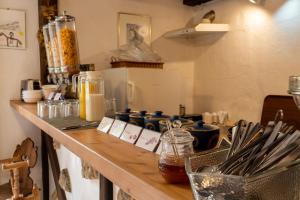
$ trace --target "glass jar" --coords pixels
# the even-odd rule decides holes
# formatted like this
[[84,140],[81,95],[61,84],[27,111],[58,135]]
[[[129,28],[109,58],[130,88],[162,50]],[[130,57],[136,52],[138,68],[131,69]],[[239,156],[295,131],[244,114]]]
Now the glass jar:
[[100,71],[96,71],[92,72],[92,71],[86,73],[85,82],[85,98],[86,120],[89,121],[99,121],[104,117],[105,109],[104,87],[104,81],[101,75],[102,74]]
[[168,183],[188,183],[189,180],[185,170],[185,159],[193,154],[193,142],[194,138],[191,134],[183,129],[179,128],[174,128],[164,133],[161,139],[162,145],[162,149],[159,160],[159,170],[161,174]]
[[79,68],[79,55],[77,38],[76,31],[75,22],[75,18],[72,16],[68,15],[67,16],[65,11],[63,12],[65,13],[61,16],[56,17],[55,21],[58,38],[59,49],[60,53],[61,67],[61,71],[64,73],[69,73],[73,74],[77,72]]
[[43,34],[45,47],[47,59],[48,65],[48,70],[49,74],[55,73],[54,72],[54,66],[53,57],[53,53],[50,40],[49,26],[48,25],[44,25],[43,28]]
[[54,70],[53,68],[53,73],[60,73],[61,62],[60,59],[60,55],[58,43],[58,39],[57,35],[56,26],[54,21],[50,21],[48,24],[49,30],[50,42],[53,55],[53,64]]

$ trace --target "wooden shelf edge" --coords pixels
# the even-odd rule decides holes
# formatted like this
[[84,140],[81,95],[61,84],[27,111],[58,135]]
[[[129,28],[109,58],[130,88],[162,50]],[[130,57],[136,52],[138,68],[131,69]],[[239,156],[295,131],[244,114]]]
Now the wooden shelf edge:
[[[184,189],[179,185],[162,184],[158,182],[154,182],[151,180],[151,176],[145,179],[142,179],[143,173],[135,173],[132,169],[128,171],[129,167],[119,162],[115,162],[107,152],[99,153],[98,144],[83,144],[77,136],[78,135],[88,134],[88,130],[77,130],[64,132],[54,127],[36,115],[36,105],[21,103],[23,102],[14,100],[9,103],[19,114],[31,122],[63,145],[72,152],[90,164],[104,176],[135,198],[148,200],[159,199],[171,200],[172,199],[192,199],[192,191],[189,189]],[[112,136],[104,133],[100,134],[95,130],[90,130],[91,134],[94,134],[103,141],[107,141],[108,144],[112,143],[116,147],[121,147],[133,152],[137,152],[136,155],[148,157],[153,162],[155,162],[155,154],[141,149]],[[183,190],[187,194],[183,196],[182,195]]]

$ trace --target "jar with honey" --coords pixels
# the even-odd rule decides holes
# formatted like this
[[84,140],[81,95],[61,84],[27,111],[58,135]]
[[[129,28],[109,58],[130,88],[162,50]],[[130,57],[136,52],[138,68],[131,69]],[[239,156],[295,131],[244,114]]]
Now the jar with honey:
[[159,160],[159,171],[166,181],[166,182],[175,184],[184,183],[188,183],[188,177],[185,170],[185,159],[193,153],[193,142],[194,138],[191,134],[183,129],[179,128],[173,128],[164,133],[161,139],[162,145],[162,149]]

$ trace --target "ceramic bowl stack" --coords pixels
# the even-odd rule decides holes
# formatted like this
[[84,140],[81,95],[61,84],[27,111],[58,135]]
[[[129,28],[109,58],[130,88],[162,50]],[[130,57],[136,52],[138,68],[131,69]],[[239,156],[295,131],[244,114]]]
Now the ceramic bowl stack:
[[23,102],[30,103],[36,103],[42,99],[42,90],[23,90],[22,93],[22,99],[25,101]]

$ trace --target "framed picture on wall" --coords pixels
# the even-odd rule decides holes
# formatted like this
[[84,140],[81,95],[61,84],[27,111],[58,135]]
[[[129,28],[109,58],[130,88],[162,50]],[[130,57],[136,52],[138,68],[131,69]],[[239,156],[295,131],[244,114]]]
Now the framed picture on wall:
[[0,8],[0,48],[19,49],[25,49],[26,45],[26,12],[23,10],[19,10],[7,9]]
[[138,41],[142,41],[151,46],[151,17],[146,15],[142,15],[126,13],[119,12],[118,15],[118,45],[119,47],[123,45],[129,44],[131,42]]

